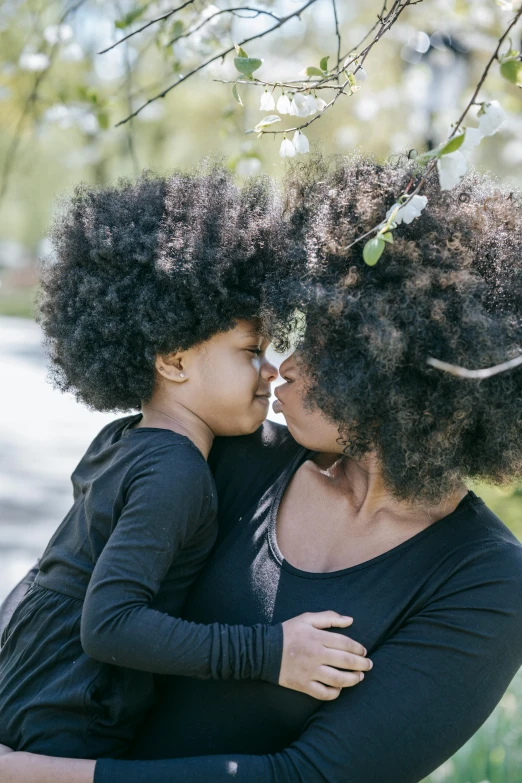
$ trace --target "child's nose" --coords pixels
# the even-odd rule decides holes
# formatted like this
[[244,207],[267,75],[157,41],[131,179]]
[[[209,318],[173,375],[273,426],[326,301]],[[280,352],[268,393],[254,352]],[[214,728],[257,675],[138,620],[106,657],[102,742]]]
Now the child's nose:
[[261,375],[263,379],[271,383],[276,380],[279,374],[277,368],[272,363],[265,359],[263,362],[261,369]]

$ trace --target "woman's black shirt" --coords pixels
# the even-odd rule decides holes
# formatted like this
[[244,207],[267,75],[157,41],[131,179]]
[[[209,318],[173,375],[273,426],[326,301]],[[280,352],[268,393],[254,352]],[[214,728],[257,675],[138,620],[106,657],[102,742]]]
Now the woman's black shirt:
[[183,609],[183,618],[202,623],[252,624],[281,622],[304,611],[334,610],[356,618],[346,633],[366,646],[375,665],[360,685],[344,690],[336,701],[324,703],[267,682],[197,680],[189,677],[158,677],[161,701],[150,714],[129,760],[98,760],[94,783],[361,783],[416,783],[451,756],[479,727],[495,707],[522,662],[522,545],[472,491],[463,499],[455,511],[388,552],[356,566],[331,573],[309,573],[293,567],[280,554],[274,534],[278,503],[295,470],[311,455],[291,438],[286,429],[268,422],[250,437],[217,439],[209,461],[215,477],[219,502],[219,538]]

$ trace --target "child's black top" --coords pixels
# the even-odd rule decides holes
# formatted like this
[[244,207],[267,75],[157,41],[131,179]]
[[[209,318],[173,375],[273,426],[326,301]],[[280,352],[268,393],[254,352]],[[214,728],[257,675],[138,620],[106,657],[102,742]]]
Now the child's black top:
[[156,695],[153,673],[185,675],[198,678],[262,678],[277,684],[282,653],[282,626],[198,624],[178,618],[179,612],[214,543],[217,530],[215,484],[203,455],[188,438],[165,429],[131,427],[141,419],[141,413],[109,424],[97,436],[73,473],[74,503],[42,555],[34,584],[15,610],[0,640],[0,741],[18,750],[76,757],[120,756],[128,747]]
[[98,434],[72,475],[75,503],[51,539],[41,559],[36,584],[83,601],[81,640],[87,655],[108,663],[158,673],[221,678],[266,678],[277,683],[282,652],[282,632],[280,627],[228,627],[215,624],[205,627],[185,622],[176,617],[185,601],[188,589],[201,569],[215,541],[217,501],[213,477],[200,450],[186,437],[166,429],[133,427],[141,418],[141,413],[110,423]]
[[311,454],[294,441],[285,429],[268,422],[252,436],[216,440],[209,459],[219,493],[219,539],[185,605],[183,616],[197,622],[251,623],[281,621],[305,611],[334,610],[354,617],[354,624],[343,632],[365,645],[375,665],[360,684],[344,690],[336,701],[320,703],[306,695],[262,682],[220,682],[161,676],[162,701],[151,714],[131,758],[161,760],[101,760],[96,763],[95,783],[350,783],[415,783],[444,761],[472,735],[492,710],[522,662],[522,545],[473,492],[469,492],[453,512],[390,551],[355,566],[330,573],[314,573],[298,569],[285,560],[277,545],[275,521],[281,497],[296,469]]

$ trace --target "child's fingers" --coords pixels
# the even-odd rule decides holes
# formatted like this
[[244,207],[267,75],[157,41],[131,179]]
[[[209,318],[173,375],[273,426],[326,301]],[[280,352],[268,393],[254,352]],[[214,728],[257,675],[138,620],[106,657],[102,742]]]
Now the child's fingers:
[[325,648],[323,652],[323,664],[345,670],[360,671],[368,671],[372,669],[373,663],[369,658],[340,650]]
[[305,615],[307,621],[316,628],[323,629],[334,627],[342,628],[347,627],[353,623],[353,618],[351,617],[341,615],[336,612],[329,610],[321,612],[311,613]]
[[340,650],[357,655],[364,656],[368,653],[365,647],[349,637],[339,634],[326,631],[320,631],[317,638],[324,647]]
[[340,688],[352,687],[360,682],[365,676],[363,672],[359,671],[354,672],[350,671],[342,671],[332,667],[323,665],[318,670],[318,678],[320,682],[331,687]]

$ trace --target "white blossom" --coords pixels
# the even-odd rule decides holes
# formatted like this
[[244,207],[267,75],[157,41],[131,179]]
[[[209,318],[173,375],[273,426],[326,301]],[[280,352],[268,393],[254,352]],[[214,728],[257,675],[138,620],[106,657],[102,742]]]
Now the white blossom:
[[321,98],[316,98],[317,112],[321,112],[326,108],[327,104],[327,102]]
[[308,115],[312,115],[316,113],[318,111],[317,106],[317,99],[311,94],[306,97],[306,104],[305,104],[308,110],[307,113]]
[[47,42],[52,45],[68,41],[73,38],[73,30],[71,26],[67,24],[60,25],[50,25],[45,28],[44,32],[44,36]]
[[309,152],[309,142],[307,137],[299,130],[297,130],[294,135],[292,142],[295,149],[297,153],[305,153]]
[[301,93],[295,93],[292,100],[290,114],[297,116],[304,117],[308,116],[309,110],[308,112],[307,98]]
[[404,223],[408,224],[412,222],[414,218],[419,217],[422,211],[426,206],[428,200],[426,196],[415,195],[404,205],[395,204],[386,212],[386,218],[389,219],[393,211],[398,207],[399,208],[393,220],[398,225],[404,222]]
[[19,66],[22,70],[33,71],[35,72],[44,70],[50,66],[50,58],[45,53],[35,53],[25,52],[20,55],[19,62]]
[[367,79],[367,73],[363,67],[360,67],[355,74],[354,73],[356,79],[360,82],[364,83]]
[[269,111],[274,110],[275,106],[275,102],[272,94],[266,90],[265,90],[261,97],[260,106],[260,111]]
[[291,114],[291,105],[290,100],[284,92],[279,98],[276,105],[276,110],[281,114]]
[[483,135],[480,128],[466,128],[464,141],[463,142],[459,149],[461,151],[467,151],[472,149],[477,146],[482,141]]
[[448,190],[459,184],[462,178],[465,174],[467,170],[467,161],[464,155],[458,150],[442,156],[437,160],[437,167],[439,175],[440,186],[442,190]]
[[483,136],[489,136],[495,134],[506,121],[507,120],[507,116],[504,110],[498,101],[494,100],[484,105],[484,112],[479,118],[479,129]]
[[279,154],[281,158],[290,157],[294,157],[296,154],[296,149],[293,143],[285,137],[282,142],[280,147]]
[[510,11],[515,11],[517,6],[518,0],[496,0],[496,4],[503,10]]

